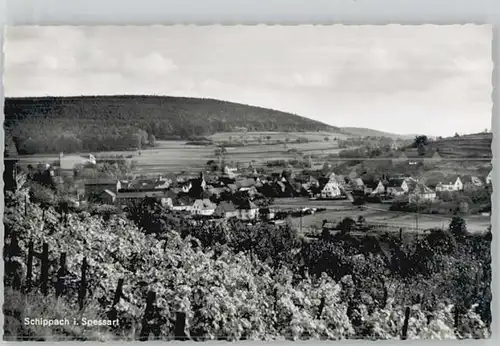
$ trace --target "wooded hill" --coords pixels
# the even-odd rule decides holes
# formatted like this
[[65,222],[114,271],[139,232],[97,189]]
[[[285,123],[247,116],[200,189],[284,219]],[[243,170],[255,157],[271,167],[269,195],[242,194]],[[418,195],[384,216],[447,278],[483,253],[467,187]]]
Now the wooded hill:
[[7,132],[12,135],[21,154],[58,152],[62,150],[75,151],[123,150],[137,148],[148,144],[154,137],[161,140],[182,139],[208,135],[218,132],[245,131],[275,131],[279,132],[326,131],[339,132],[338,128],[300,116],[279,111],[218,100],[194,98],[154,96],[83,96],[73,97],[10,98],[5,99],[5,127]]

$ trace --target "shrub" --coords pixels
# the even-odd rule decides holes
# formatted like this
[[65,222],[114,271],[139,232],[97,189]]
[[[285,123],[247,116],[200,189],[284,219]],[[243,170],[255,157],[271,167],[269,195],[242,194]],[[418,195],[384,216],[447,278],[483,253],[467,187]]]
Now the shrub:
[[463,218],[456,216],[452,218],[452,219],[449,226],[449,230],[456,236],[462,236],[466,234],[467,233],[467,229],[466,222]]

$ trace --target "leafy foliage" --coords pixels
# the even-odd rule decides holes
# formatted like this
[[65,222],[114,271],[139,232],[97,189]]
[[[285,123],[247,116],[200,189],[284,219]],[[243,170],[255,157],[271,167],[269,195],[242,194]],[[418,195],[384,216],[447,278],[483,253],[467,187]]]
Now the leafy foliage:
[[[225,224],[220,228],[203,223],[184,228],[188,233],[178,232],[172,214],[168,219],[151,201],[144,201],[137,212],[143,216],[132,222],[119,215],[110,215],[108,219],[86,212],[68,213],[65,222],[53,207],[44,211],[36,204],[30,202],[26,218],[23,207],[29,192],[21,185],[17,191],[7,195],[4,223],[7,240],[16,235],[21,252],[26,252],[28,241],[33,240],[37,250],[43,242],[49,243],[50,277],[55,277],[59,252],[66,252],[68,257],[68,306],[75,306],[81,265],[85,255],[89,262],[88,307],[99,310],[95,315],[111,310],[117,281],[124,277],[123,296],[115,307],[121,324],[113,333],[134,338],[141,326],[147,291],[153,290],[157,293],[156,307],[159,314],[161,337],[168,340],[173,337],[176,312],[181,311],[187,314],[186,331],[193,337],[201,339],[258,340],[283,339],[335,339],[356,338],[391,339],[400,338],[405,306],[413,306],[408,331],[408,338],[456,338],[489,337],[489,320],[487,315],[491,294],[487,293],[491,276],[489,245],[492,237],[462,237],[454,239],[458,244],[454,246],[449,233],[435,233],[412,244],[401,244],[399,239],[390,237],[385,240],[390,246],[388,251],[383,249],[380,241],[372,237],[356,238],[346,233],[330,241],[302,242],[289,226],[276,229],[264,227],[245,227],[241,224]],[[146,215],[158,213],[163,220],[171,220],[161,225],[161,235],[139,228],[136,224],[145,223]],[[455,329],[454,310],[461,309],[459,327]],[[34,275],[39,278],[40,268],[35,264]]]

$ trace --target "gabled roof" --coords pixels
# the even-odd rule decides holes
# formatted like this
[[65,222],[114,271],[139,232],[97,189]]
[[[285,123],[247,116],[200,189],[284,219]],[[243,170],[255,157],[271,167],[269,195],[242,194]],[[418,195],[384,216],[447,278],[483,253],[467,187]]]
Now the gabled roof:
[[380,180],[373,180],[369,179],[371,180],[363,180],[363,182],[366,187],[375,189],[376,188],[379,186]]
[[413,190],[412,189],[412,194],[427,194],[434,193],[434,191],[425,185],[423,184],[417,184]]
[[[455,184],[455,182],[461,177],[458,175],[451,175],[446,177],[441,181],[444,185],[451,184]],[[462,181],[461,178],[460,180]]]
[[199,199],[195,200],[194,205],[196,205],[200,207],[200,209],[206,210],[215,209],[216,207],[216,205],[208,199],[204,198],[206,199]]
[[338,182],[334,181],[330,181],[328,182],[324,185],[323,189],[331,187],[339,187],[339,186]]
[[172,201],[174,206],[190,206],[194,203],[194,199],[191,198],[187,196],[181,196],[183,197],[178,197],[176,198]]
[[387,186],[390,187],[401,187],[402,185],[405,181],[403,178],[393,178],[389,180]]
[[353,179],[354,186],[355,185],[360,186],[364,186],[364,183],[362,179],[360,178],[357,178]]
[[247,199],[243,203],[239,205],[237,209],[243,210],[258,209],[258,207],[251,201]]

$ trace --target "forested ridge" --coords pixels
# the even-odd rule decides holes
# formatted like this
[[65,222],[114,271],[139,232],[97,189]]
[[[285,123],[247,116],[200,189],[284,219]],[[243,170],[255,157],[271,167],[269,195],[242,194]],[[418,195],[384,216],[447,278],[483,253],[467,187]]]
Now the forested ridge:
[[5,103],[5,127],[7,132],[12,135],[20,154],[42,153],[87,151],[140,149],[154,140],[187,139],[198,136],[208,135],[218,132],[239,131],[243,128],[249,131],[278,131],[282,132],[301,131],[338,131],[338,128],[296,115],[279,111],[218,100],[180,97],[148,96],[83,96],[79,97],[46,97],[6,98]]

